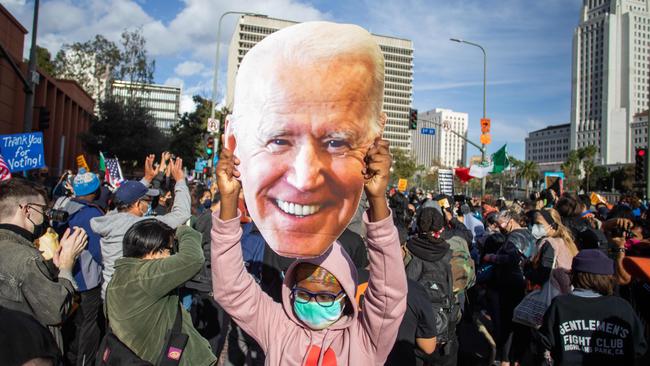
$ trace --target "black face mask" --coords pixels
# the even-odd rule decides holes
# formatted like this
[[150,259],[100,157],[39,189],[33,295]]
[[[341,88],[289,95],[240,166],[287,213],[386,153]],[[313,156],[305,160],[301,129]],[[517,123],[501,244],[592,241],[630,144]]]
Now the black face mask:
[[34,225],[34,229],[33,234],[34,239],[38,238],[45,234],[45,233],[50,225],[49,226],[49,221],[46,215],[42,212],[38,211],[43,217],[43,219],[42,223],[37,225],[32,220],[28,218],[29,221]]

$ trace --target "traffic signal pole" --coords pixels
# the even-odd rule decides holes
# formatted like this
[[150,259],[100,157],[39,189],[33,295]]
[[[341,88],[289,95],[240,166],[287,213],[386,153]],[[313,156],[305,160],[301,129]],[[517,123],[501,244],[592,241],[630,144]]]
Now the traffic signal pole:
[[34,7],[32,33],[30,56],[26,80],[29,83],[30,87],[26,94],[24,110],[24,117],[23,132],[31,132],[33,127],[33,112],[35,88],[35,84],[36,84],[34,75],[36,71],[36,54],[37,32],[38,20],[39,4],[39,0],[35,0]]

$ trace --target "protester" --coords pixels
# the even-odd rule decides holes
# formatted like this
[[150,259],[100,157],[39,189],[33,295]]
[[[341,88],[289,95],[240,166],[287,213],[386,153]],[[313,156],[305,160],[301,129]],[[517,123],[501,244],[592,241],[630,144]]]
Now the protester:
[[514,308],[520,303],[524,296],[525,286],[525,280],[523,272],[523,267],[526,261],[531,259],[535,254],[535,239],[528,230],[519,225],[520,217],[511,210],[498,212],[496,219],[501,232],[508,237],[506,241],[495,254],[485,254],[482,259],[484,263],[491,263],[495,265],[495,273],[498,283],[498,305],[499,313],[496,324],[497,359],[504,363],[517,361],[519,348],[513,346],[514,326],[512,320]]
[[436,331],[436,351],[426,360],[435,365],[456,365],[458,346],[456,327],[461,318],[460,304],[453,290],[452,252],[450,245],[440,236],[444,230],[444,219],[440,211],[430,206],[419,211],[417,218],[417,226],[418,234],[407,242],[406,247],[412,258],[406,268],[407,277],[421,284],[427,292],[430,304],[430,310],[435,317]]
[[612,296],[614,284],[614,263],[600,251],[592,249],[583,249],[573,258],[571,281],[574,288],[573,293],[556,297],[547,311],[545,315],[541,332],[543,345],[551,352],[554,365],[634,365],[637,358],[646,353],[647,345],[643,332],[642,324],[628,302],[616,296]]
[[565,294],[570,292],[571,288],[570,278],[571,264],[574,256],[578,253],[578,249],[575,244],[569,230],[562,224],[560,214],[555,210],[548,207],[537,212],[535,224],[532,229],[532,234],[538,242],[537,254],[532,263],[534,268],[531,272],[527,273],[528,280],[534,284],[541,285],[550,280],[553,287],[560,293]]
[[[189,339],[184,347],[173,344],[180,352],[180,365],[212,365],[216,363],[216,357],[212,352],[208,343],[193,327],[191,317],[187,311],[182,310],[177,289],[199,271],[203,264],[204,258],[201,246],[201,234],[182,224],[176,231],[157,219],[149,218],[134,223],[124,235],[123,252],[124,257],[116,260],[114,273],[106,293],[106,306],[109,325],[113,333],[140,358],[158,365],[164,356],[174,360],[177,356],[168,351],[169,331],[175,323],[177,315],[182,317],[181,333],[186,334]],[[175,239],[178,243],[178,252],[175,253]]]
[[34,245],[34,241],[42,236],[46,231],[50,218],[46,216],[47,206],[46,193],[40,185],[27,181],[14,178],[0,182],[0,262],[0,287],[0,306],[13,310],[20,311],[32,316],[44,326],[49,326],[59,345],[62,350],[61,332],[58,327],[68,316],[71,308],[76,284],[72,273],[75,261],[87,244],[87,233],[81,228],[67,229],[60,239],[60,247],[53,249],[52,257],[45,259],[39,250]]
[[101,316],[102,310],[101,292],[102,274],[102,261],[100,243],[100,237],[91,228],[90,222],[93,218],[104,216],[103,210],[93,203],[100,194],[100,182],[98,176],[81,168],[73,180],[73,186],[74,198],[68,201],[62,209],[68,212],[68,221],[58,222],[58,231],[62,232],[68,228],[79,227],[84,229],[88,237],[88,245],[81,253],[74,266],[73,272],[80,298],[79,306],[73,317],[72,322],[68,322],[65,326],[71,326],[72,335],[66,355],[69,364],[93,364],[101,337],[100,325],[103,321]]
[[357,284],[356,275],[350,259],[337,242],[323,255],[315,258],[295,261],[286,273],[282,293],[282,304],[275,303],[244,270],[239,242],[241,233],[237,211],[237,199],[240,187],[237,166],[238,161],[228,149],[223,149],[217,169],[218,182],[221,195],[221,211],[213,216],[212,247],[213,281],[215,298],[241,327],[259,343],[266,355],[266,363],[271,365],[336,363],[354,365],[383,363],[391,349],[406,307],[406,283],[397,234],[384,194],[388,181],[391,160],[388,151],[388,142],[379,141],[368,151],[365,190],[370,206],[364,218],[367,229],[370,279],[365,295],[363,315],[358,314],[359,310],[354,298]]
[[[122,256],[122,245],[124,234],[134,223],[146,219],[145,214],[152,214],[151,202],[155,196],[159,195],[159,191],[146,188],[150,180],[157,174],[153,166],[153,156],[149,156],[145,163],[145,176],[141,182],[133,181],[123,181],[114,194],[116,209],[104,216],[91,219],[91,229],[101,237],[102,262],[103,268],[102,299],[105,299],[106,288],[112,277],[114,270],[114,262]],[[175,181],[175,194],[174,205],[168,214],[155,217],[174,229],[187,222],[190,217],[190,197],[183,170],[181,159],[176,159],[170,166],[171,174]]]

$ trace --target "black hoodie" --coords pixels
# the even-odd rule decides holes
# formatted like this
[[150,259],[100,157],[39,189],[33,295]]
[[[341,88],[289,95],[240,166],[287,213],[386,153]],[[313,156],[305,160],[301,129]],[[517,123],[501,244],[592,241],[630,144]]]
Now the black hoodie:
[[439,260],[449,251],[450,245],[440,238],[437,239],[422,235],[414,237],[407,242],[407,247],[411,254],[427,262],[434,262]]

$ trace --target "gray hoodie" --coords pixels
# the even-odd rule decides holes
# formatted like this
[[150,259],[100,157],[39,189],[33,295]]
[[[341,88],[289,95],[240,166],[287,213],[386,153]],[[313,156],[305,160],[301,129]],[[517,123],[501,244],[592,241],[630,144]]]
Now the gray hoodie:
[[[93,231],[101,236],[101,247],[103,267],[102,273],[103,277],[102,290],[101,294],[103,300],[105,297],[106,289],[114,273],[114,265],[115,261],[123,256],[123,238],[127,230],[135,223],[142,220],[152,218],[160,220],[174,229],[188,221],[191,215],[191,200],[187,184],[184,180],[175,183],[175,195],[173,207],[169,213],[163,216],[147,217],[142,217],[124,212],[111,211],[104,216],[95,218],[91,220],[91,226]],[[143,179],[143,183],[147,184]]]

